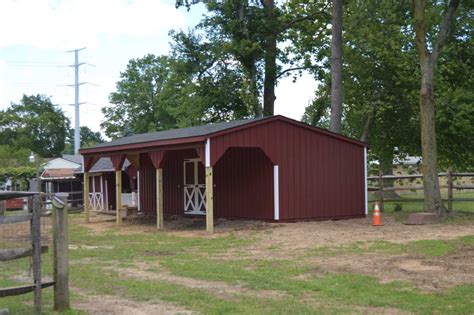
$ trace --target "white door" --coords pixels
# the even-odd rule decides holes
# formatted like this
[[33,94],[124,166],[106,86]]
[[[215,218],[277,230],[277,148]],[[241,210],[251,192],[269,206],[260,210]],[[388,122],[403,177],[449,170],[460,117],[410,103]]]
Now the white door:
[[203,167],[201,167],[199,159],[184,160],[184,213],[187,214],[201,215],[205,215],[205,194],[204,171]]
[[100,174],[99,176],[95,175],[90,177],[92,182],[90,186],[89,199],[89,206],[92,211],[103,211],[104,209],[104,203],[103,188],[102,177]]

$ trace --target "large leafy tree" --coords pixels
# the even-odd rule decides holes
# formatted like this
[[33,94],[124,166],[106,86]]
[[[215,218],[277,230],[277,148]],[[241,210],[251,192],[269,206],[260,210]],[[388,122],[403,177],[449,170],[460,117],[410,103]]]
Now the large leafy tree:
[[331,107],[330,130],[337,133],[341,132],[342,110],[343,88],[342,70],[343,64],[342,57],[343,49],[342,45],[343,43],[342,39],[343,17],[343,7],[342,0],[332,0],[332,32],[331,55]]
[[434,18],[440,10],[438,2],[428,6],[428,0],[413,0],[413,13],[415,36],[415,42],[418,53],[421,73],[421,85],[419,95],[420,118],[421,124],[421,137],[423,161],[422,166],[424,182],[424,211],[434,211],[443,216],[445,209],[441,197],[438,176],[438,166],[437,147],[435,125],[435,113],[434,90],[436,67],[441,53],[445,45],[452,22],[455,17],[455,13],[459,5],[460,0],[451,0],[446,4],[442,1],[443,12],[441,15],[441,21]]
[[[410,36],[403,31],[409,12],[409,6],[401,2],[383,1],[368,1],[363,3],[349,2],[344,6],[344,27],[346,31],[344,35],[344,100],[342,133],[371,143],[371,155],[381,163],[384,173],[390,174],[392,170],[392,162],[395,155],[416,154],[419,141],[417,130],[417,111],[414,105],[416,94],[415,90],[416,80],[413,76],[416,71],[416,57],[414,49],[410,45]],[[314,102],[307,108],[303,119],[309,123],[329,128],[331,101],[331,76],[328,70],[330,66],[329,62],[324,62],[321,67],[327,70],[321,74],[321,68],[315,69],[315,76],[321,80]],[[321,60],[328,60],[331,52],[328,48],[322,51],[317,47],[313,47],[304,35],[299,38],[295,38],[296,42],[305,41],[297,46],[305,48],[309,46],[311,50],[327,56]],[[330,39],[326,37],[327,47]],[[300,55],[305,53],[301,50]]]
[[[384,173],[391,173],[393,157],[410,154],[421,155],[420,124],[418,103],[420,70],[416,48],[413,39],[415,35],[411,22],[411,5],[407,2],[379,1],[366,1],[364,2],[347,2],[344,8],[344,57],[344,85],[345,89],[342,132],[349,135],[371,143],[371,157],[381,162]],[[461,6],[455,22],[454,31],[446,43],[445,52],[440,57],[438,73],[436,77],[436,89],[437,106],[436,119],[439,154],[441,167],[447,167],[450,163],[459,169],[465,169],[474,167],[472,158],[474,130],[472,79],[472,9],[466,4]],[[323,62],[320,68],[314,68],[315,77],[321,81],[313,104],[308,107],[304,116],[305,121],[325,127],[329,127],[330,85],[327,62]],[[321,37],[326,44],[315,48],[308,34],[319,32],[316,26],[309,26],[294,37],[293,50],[296,56],[302,58],[306,56],[308,51],[319,56],[324,55],[329,56],[329,39],[327,35]]]
[[172,57],[150,55],[130,61],[125,72],[121,73],[121,80],[117,84],[117,91],[112,93],[110,97],[112,106],[103,109],[105,119],[102,124],[105,129],[107,135],[113,138],[133,133],[139,133],[197,125],[225,120],[244,118],[250,117],[252,110],[248,100],[253,98],[250,90],[241,87],[246,86],[246,77],[241,67],[230,58],[228,52],[221,47],[221,43],[210,42],[194,32],[172,32]]
[[7,110],[0,112],[0,145],[9,145],[18,148],[27,148],[43,157],[52,157],[59,156],[64,148],[69,121],[62,111],[55,106],[51,101],[49,97],[42,95],[34,95],[30,96],[24,95],[19,104],[12,104]]
[[171,69],[173,61],[169,57],[163,56],[155,56],[150,54],[144,57],[130,60],[125,71],[120,74],[121,79],[116,85],[117,91],[110,94],[110,103],[113,105],[102,109],[105,118],[101,126],[105,129],[106,135],[113,138],[126,135],[129,133],[143,133],[157,130],[168,129],[175,126],[176,122],[164,106],[160,102],[159,96],[168,81],[171,74]]
[[[274,114],[274,104],[276,99],[275,87],[282,76],[297,70],[305,69],[308,65],[304,64],[295,64],[289,60],[284,43],[289,32],[296,32],[300,24],[313,23],[318,19],[327,17],[327,1],[309,3],[301,0],[291,1],[291,5],[286,3],[280,5],[274,0],[251,1],[247,0],[219,1],[177,0],[176,5],[189,7],[193,4],[200,2],[205,4],[208,11],[197,28],[204,29],[212,41],[222,43],[221,47],[230,53],[232,58],[240,63],[245,72],[248,84],[253,96],[252,101],[253,114],[258,116],[262,111],[264,116],[270,116]],[[263,96],[263,107],[257,106],[259,96]]]

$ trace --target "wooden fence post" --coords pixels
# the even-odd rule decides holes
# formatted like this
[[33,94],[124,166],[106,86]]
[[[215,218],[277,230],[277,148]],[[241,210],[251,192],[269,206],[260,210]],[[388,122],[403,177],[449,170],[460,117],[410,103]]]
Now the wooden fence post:
[[453,194],[453,181],[452,170],[452,166],[449,166],[447,174],[447,178],[448,194],[448,213],[452,213],[453,209],[452,210]]
[[379,169],[379,203],[380,211],[383,212],[384,210],[384,199],[383,195],[384,193],[384,185],[383,174],[383,170],[381,169]]
[[41,204],[40,195],[33,195],[31,225],[30,223],[31,232],[32,248],[33,276],[35,289],[34,290],[34,314],[41,314],[42,298],[42,291],[41,268],[41,226],[40,222],[41,216]]
[[68,238],[67,193],[56,194],[56,195],[53,199],[53,251],[54,276],[54,309],[57,311],[64,311],[70,309],[69,292],[68,250]]
[[4,216],[6,211],[6,202],[7,201],[3,200],[1,201],[0,202],[0,216]]

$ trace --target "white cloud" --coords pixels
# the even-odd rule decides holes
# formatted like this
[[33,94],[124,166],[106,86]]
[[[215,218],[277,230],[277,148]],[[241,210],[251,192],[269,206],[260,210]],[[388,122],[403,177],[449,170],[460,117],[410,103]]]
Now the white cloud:
[[162,36],[166,35],[169,29],[185,26],[185,18],[182,12],[175,9],[172,4],[156,0],[64,0],[60,1],[36,0],[3,0],[0,5],[0,33],[0,47],[7,47],[17,45],[23,45],[46,49],[78,47],[82,45],[95,48],[100,40],[99,36],[110,36],[114,37],[127,36],[140,38]]

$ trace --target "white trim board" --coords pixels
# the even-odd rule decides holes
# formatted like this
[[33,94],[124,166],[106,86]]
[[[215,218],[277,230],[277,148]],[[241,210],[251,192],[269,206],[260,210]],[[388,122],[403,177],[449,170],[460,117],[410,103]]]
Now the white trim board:
[[367,148],[364,148],[364,197],[365,211],[365,215],[368,215],[368,194],[367,171]]
[[274,171],[274,220],[279,220],[280,216],[279,201],[279,169],[278,165],[274,165],[273,169]]
[[210,151],[210,138],[207,138],[205,145],[205,167],[209,167],[211,166]]

